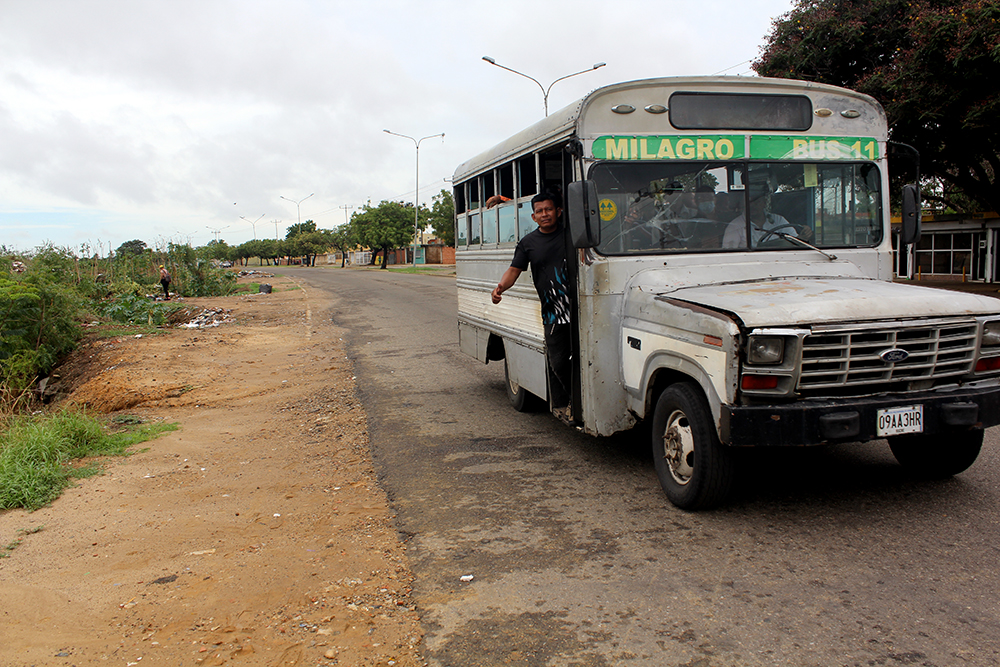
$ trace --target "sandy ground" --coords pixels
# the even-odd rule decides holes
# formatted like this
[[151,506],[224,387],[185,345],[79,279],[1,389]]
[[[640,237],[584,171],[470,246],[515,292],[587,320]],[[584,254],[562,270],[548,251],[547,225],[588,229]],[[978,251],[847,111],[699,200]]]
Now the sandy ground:
[[0,665],[421,665],[418,615],[409,597],[411,574],[384,495],[376,481],[369,453],[365,415],[356,397],[350,363],[321,293],[303,289],[287,278],[242,278],[274,284],[274,293],[184,301],[188,306],[230,309],[231,322],[205,329],[170,328],[157,335],[96,340],[85,344],[61,370],[59,384],[72,400],[103,412],[179,423],[180,429],[134,448],[133,456],[108,460],[104,475],[82,480],[49,506],[35,512],[0,512],[0,546],[22,539],[0,563]]

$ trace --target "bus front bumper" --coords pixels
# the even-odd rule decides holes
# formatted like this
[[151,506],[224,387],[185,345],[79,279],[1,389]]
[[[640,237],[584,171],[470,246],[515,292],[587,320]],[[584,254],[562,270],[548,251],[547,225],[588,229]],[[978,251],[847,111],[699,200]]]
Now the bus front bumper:
[[877,432],[879,410],[922,405],[922,434],[938,434],[990,427],[1000,423],[1000,386],[991,386],[986,388],[961,389],[945,392],[925,392],[910,394],[890,394],[861,398],[814,400],[805,400],[785,405],[759,406],[722,406],[720,438],[724,444],[735,446],[805,446],[839,442],[865,441],[882,437]]

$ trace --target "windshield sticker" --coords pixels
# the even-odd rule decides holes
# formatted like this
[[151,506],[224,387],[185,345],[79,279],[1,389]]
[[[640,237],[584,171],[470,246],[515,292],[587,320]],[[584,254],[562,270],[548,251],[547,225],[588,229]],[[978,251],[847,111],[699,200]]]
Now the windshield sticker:
[[606,198],[599,201],[599,211],[601,220],[606,222],[612,220],[617,217],[617,207],[614,201]]
[[764,136],[756,135],[750,137],[750,159],[809,160],[879,160],[879,149],[878,142],[875,138],[841,137],[818,137]]
[[691,136],[604,136],[595,140],[592,147],[593,157],[597,159],[624,160],[718,160],[741,159],[745,157],[745,135],[693,135]]

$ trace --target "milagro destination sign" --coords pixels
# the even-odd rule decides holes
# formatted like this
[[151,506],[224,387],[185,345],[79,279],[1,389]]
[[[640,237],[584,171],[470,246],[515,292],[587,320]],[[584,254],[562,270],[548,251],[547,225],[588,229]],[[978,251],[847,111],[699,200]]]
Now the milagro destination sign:
[[845,137],[766,135],[680,135],[623,136],[610,135],[596,138],[591,146],[594,159],[621,160],[733,160],[746,158],[755,159],[804,160],[821,161],[858,160],[874,161],[880,158],[878,141],[871,137]]
[[741,135],[670,135],[668,136],[604,136],[595,140],[592,148],[593,156],[598,159],[621,160],[728,160],[745,158],[745,137]]

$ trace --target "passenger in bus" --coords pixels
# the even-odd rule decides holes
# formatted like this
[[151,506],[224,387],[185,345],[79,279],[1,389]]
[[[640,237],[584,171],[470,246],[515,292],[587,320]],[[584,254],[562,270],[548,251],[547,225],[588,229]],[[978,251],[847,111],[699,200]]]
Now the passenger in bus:
[[694,190],[686,191],[677,201],[673,209],[674,217],[685,219],[713,219],[713,214],[715,207],[715,192],[713,187],[706,184],[697,186]]
[[[752,185],[750,192],[750,220],[752,228],[752,247],[756,247],[761,242],[779,238],[776,233],[783,233],[797,238],[798,233],[795,227],[784,217],[770,212],[771,191],[766,185]],[[747,248],[746,225],[746,218],[745,213],[741,212],[727,226],[723,237],[722,248]]]
[[511,199],[507,197],[500,195],[494,195],[487,199],[485,203],[486,208],[489,209],[501,204],[511,201]]
[[530,266],[535,288],[541,303],[541,311],[549,373],[549,387],[553,412],[563,420],[569,420],[572,337],[570,319],[571,302],[565,234],[561,222],[562,210],[555,194],[544,192],[531,199],[532,217],[538,228],[526,235],[517,244],[511,265],[504,273],[490,296],[494,304],[501,303],[501,294],[513,286],[520,274]]
[[720,192],[715,195],[715,199],[712,218],[720,222],[730,223],[740,211],[732,202],[734,195],[724,192]]

